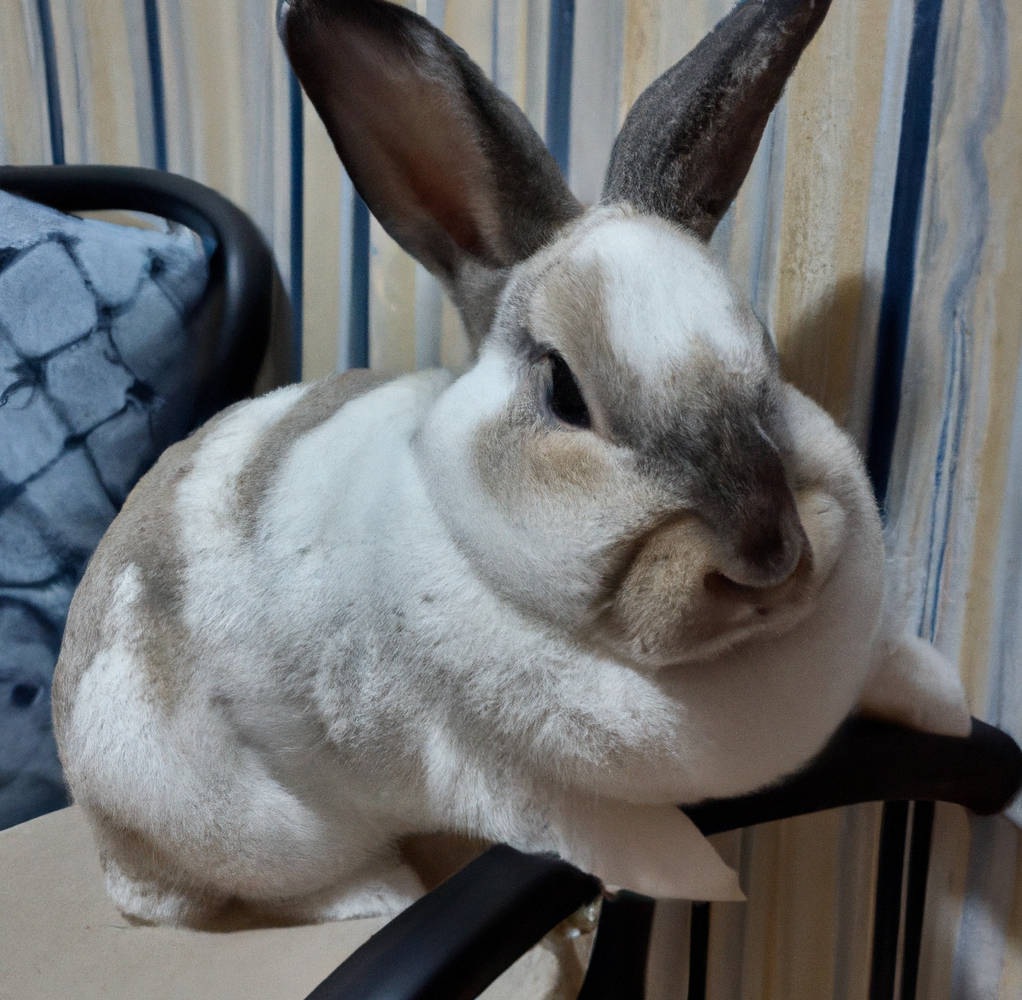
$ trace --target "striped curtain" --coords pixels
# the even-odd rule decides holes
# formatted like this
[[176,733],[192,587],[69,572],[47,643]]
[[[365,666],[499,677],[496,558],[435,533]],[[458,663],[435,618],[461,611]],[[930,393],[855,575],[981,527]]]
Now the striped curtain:
[[[749,177],[713,240],[776,338],[787,377],[828,409],[862,444],[885,509],[889,548],[904,570],[913,626],[960,665],[973,713],[1022,737],[1022,5],[999,0],[837,0],[772,117]],[[275,34],[270,0],[0,0],[0,163],[101,162],[157,166],[186,174],[219,189],[248,211],[265,233],[291,292],[305,378],[357,364],[400,370],[443,364],[460,371],[469,362],[458,318],[434,280],[388,238],[354,193],[313,110],[294,85]],[[665,957],[649,977],[650,997],[749,1000],[1017,998],[1022,995],[1022,808],[992,819],[974,819],[959,808],[866,805],[763,826],[724,838],[719,848],[740,870],[749,902],[688,909],[659,907],[653,943]],[[613,137],[632,101],[655,76],[683,55],[726,12],[729,0],[408,0],[458,42],[522,108],[547,141],[583,202],[596,201]],[[692,984],[683,960],[691,940]]]

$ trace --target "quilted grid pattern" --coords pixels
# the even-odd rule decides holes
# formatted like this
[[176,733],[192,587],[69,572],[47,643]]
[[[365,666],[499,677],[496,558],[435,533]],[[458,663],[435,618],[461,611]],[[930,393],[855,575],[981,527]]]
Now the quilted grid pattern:
[[78,219],[0,192],[0,829],[63,804],[64,792],[50,724],[49,688],[68,605],[90,554],[132,487],[168,444],[187,432],[197,385],[189,361],[199,353],[190,320],[208,284],[207,256],[191,232],[180,227],[158,232]]

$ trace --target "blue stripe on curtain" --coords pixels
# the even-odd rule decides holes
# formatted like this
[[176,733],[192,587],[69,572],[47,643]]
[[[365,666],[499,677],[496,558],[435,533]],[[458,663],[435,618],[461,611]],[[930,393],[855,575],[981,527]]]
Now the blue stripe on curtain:
[[915,271],[915,258],[930,131],[936,48],[942,0],[918,0],[915,12],[913,35],[909,57],[885,275],[878,328],[872,417],[867,454],[867,466],[878,502],[885,506],[898,413]]
[[[1018,666],[1022,661],[1022,549],[1017,540],[1022,538],[1022,364],[1017,373],[1011,431],[1011,447],[1008,454],[1006,484],[995,577],[998,590],[997,608],[994,621],[1001,623],[993,637],[991,686],[988,698],[987,720],[1007,730],[1017,739],[1022,735],[1018,728],[1022,715],[1022,692],[1017,681]],[[1016,802],[1010,813],[1014,821],[1022,826],[1022,802]]]
[[147,50],[149,62],[153,124],[155,166],[161,170],[168,170],[165,100],[162,56],[160,44],[159,18],[157,0],[144,0],[144,9]]
[[[930,135],[936,52],[942,0],[917,0],[908,65],[883,289],[878,326],[872,414],[867,453],[867,467],[881,511],[886,515],[886,502],[898,415],[915,275],[915,261]],[[887,803],[884,807],[878,865],[869,1000],[893,1000],[897,991],[896,970],[909,813],[907,803]],[[932,811],[913,809],[912,838],[908,855],[909,871],[927,870],[933,822]],[[906,933],[902,966],[902,1000],[914,1000],[922,933]],[[916,876],[905,901],[907,927],[921,932],[926,886],[925,877]]]
[[290,197],[290,265],[291,269],[290,288],[292,311],[292,378],[298,382],[302,377],[303,266],[304,149],[303,106],[301,87],[293,71],[289,69],[290,141],[291,160]]
[[944,401],[929,521],[930,544],[926,562],[927,595],[921,634],[932,642],[936,639],[941,586],[952,541],[951,523],[962,484],[957,474],[974,381],[975,341],[971,327],[977,284],[982,268],[990,221],[990,193],[985,147],[986,139],[1001,116],[1009,70],[1006,40],[1008,33],[1004,0],[978,0],[975,7],[982,34],[983,55],[976,73],[981,84],[967,118],[962,122],[963,140],[960,147],[962,216],[956,242],[958,248],[942,302],[940,327],[944,332],[948,360],[943,391]]
[[37,0],[37,8],[44,60],[52,160],[55,165],[65,164],[64,135],[52,15],[49,0]]
[[574,0],[551,0],[546,119],[546,144],[567,177],[569,171],[571,90],[575,10]]
[[348,328],[349,347],[348,362],[350,368],[369,367],[369,264],[370,242],[370,214],[366,204],[357,192],[353,195],[352,216],[352,242]]

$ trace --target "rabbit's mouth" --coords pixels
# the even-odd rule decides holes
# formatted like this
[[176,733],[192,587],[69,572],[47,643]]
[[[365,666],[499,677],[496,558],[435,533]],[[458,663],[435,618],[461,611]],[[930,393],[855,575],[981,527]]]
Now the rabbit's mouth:
[[609,594],[599,617],[599,636],[619,654],[639,666],[653,669],[710,659],[756,637],[783,634],[800,624],[812,609],[846,542],[845,512],[831,496],[818,490],[805,490],[795,497],[805,537],[797,560],[784,576],[753,584],[728,572],[728,559],[722,558],[720,540],[703,519],[692,513],[655,528],[630,546],[627,563],[616,575],[613,593]]
[[813,561],[811,551],[807,546],[791,574],[777,584],[758,586],[737,582],[721,572],[712,571],[705,576],[703,583],[705,591],[714,599],[739,605],[752,607],[757,615],[765,616],[793,600],[798,600],[797,590],[805,587],[811,576]]

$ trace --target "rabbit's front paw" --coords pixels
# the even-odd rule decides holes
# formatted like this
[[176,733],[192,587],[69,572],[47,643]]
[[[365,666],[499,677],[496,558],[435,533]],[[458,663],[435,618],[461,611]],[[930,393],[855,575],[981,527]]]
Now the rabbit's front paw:
[[951,736],[968,736],[971,730],[971,718],[960,676],[955,666],[926,641],[913,636],[905,636],[884,644],[883,651],[863,690],[859,706],[864,714],[902,723],[922,731]]
[[610,889],[625,889],[658,898],[735,901],[744,900],[736,872],[727,865],[690,819],[676,806],[647,806],[607,800],[572,804],[559,825],[562,841],[560,851],[565,859],[594,874]]

